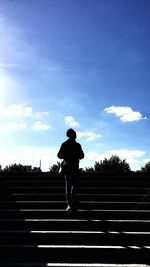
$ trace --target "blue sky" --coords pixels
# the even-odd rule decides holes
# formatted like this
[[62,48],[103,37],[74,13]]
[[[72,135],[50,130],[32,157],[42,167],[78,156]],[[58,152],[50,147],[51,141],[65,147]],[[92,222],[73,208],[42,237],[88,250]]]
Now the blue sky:
[[150,159],[150,148],[149,144],[150,126],[149,120],[150,116],[149,102],[150,96],[150,0],[143,0],[32,0],[0,0],[0,141],[0,163],[3,167],[14,162],[37,167],[42,160],[42,170],[47,171],[50,166],[57,162],[57,153],[61,144],[66,138],[65,133],[68,128],[74,128],[77,132],[77,141],[81,143],[85,154],[85,159],[81,161],[80,167],[93,166],[95,162],[115,154],[129,163],[132,170],[141,169]]

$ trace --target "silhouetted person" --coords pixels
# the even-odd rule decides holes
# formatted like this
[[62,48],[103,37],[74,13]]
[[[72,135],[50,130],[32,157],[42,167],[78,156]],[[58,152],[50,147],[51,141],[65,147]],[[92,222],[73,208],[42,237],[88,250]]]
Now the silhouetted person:
[[63,160],[66,165],[66,170],[63,172],[65,176],[66,185],[66,189],[67,211],[71,210],[72,207],[74,207],[76,201],[75,200],[77,188],[78,179],[79,167],[79,160],[80,160],[84,158],[84,154],[82,148],[80,144],[76,142],[76,132],[72,129],[68,129],[70,130],[67,130],[66,134],[68,138],[61,146],[59,151],[57,155],[59,159],[63,159]]

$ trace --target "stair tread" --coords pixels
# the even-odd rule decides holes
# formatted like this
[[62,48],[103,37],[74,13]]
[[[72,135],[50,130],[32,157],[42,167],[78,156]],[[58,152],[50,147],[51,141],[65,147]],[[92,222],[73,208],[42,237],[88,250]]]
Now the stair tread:
[[48,174],[39,173],[41,174],[20,175],[14,176],[4,175],[0,177],[1,188],[0,201],[0,251],[1,255],[0,260],[0,266],[48,266],[68,264],[78,264],[78,266],[85,264],[93,264],[106,263],[150,263],[150,195],[149,193],[150,181],[147,177],[142,176],[142,180],[137,176],[125,176],[121,175],[112,177],[99,175],[91,177],[90,176],[80,177],[78,192],[78,197],[80,201],[77,211],[66,213],[65,184],[64,176],[51,176]]

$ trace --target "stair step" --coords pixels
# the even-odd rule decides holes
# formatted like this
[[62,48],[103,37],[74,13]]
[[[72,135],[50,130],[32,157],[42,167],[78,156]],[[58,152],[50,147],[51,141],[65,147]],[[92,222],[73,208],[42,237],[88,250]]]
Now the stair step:
[[[78,209],[85,209],[87,210],[91,209],[95,209],[106,210],[104,209],[112,210],[116,209],[117,210],[137,210],[135,209],[142,210],[146,210],[150,211],[150,202],[111,202],[107,201],[103,202],[87,201],[82,201],[77,205]],[[23,209],[60,209],[65,209],[66,207],[66,202],[64,201],[18,201],[20,200],[12,202],[13,201],[1,201],[0,204],[0,209],[12,208]]]
[[[142,201],[146,202],[150,202],[150,195],[140,194],[89,194],[77,194],[77,198],[81,201],[113,201],[138,202],[142,202]],[[66,198],[64,192],[63,194],[59,194],[55,193],[53,194],[45,193],[11,193],[11,194],[7,196],[7,200],[14,201],[20,200],[21,201],[25,200],[30,201],[38,200],[41,201],[47,200],[48,201],[66,201]],[[0,201],[5,199],[6,194],[1,194],[0,197]]]
[[[21,261],[25,263],[30,261],[30,263],[38,262],[41,263],[45,262],[46,266],[48,262],[59,263],[69,262],[72,263],[98,263],[96,262],[105,263],[116,263],[114,264],[121,263],[128,264],[135,263],[142,264],[149,263],[150,259],[150,255],[149,250],[146,246],[141,248],[136,247],[110,246],[52,246],[28,246],[8,246],[0,248],[1,252],[1,262],[5,263],[5,261],[8,262],[17,261]],[[7,256],[7,255],[9,255],[9,260]]]
[[123,221],[119,220],[120,221],[100,220],[88,220],[90,221],[83,219],[79,220],[79,219],[29,219],[1,219],[0,222],[0,227],[1,231],[8,230],[13,231],[25,230],[29,231],[36,230],[43,231],[41,230],[46,230],[48,231],[53,229],[54,230],[59,231],[61,228],[61,231],[102,231],[106,232],[111,231],[120,231],[118,232],[126,231],[130,231],[135,232],[133,231],[141,232],[141,228],[142,229],[147,232],[149,232],[150,230],[150,221],[138,220],[127,220]]
[[120,232],[116,231],[110,231],[106,232],[102,231],[31,231],[27,231],[0,231],[0,248],[4,246],[17,246],[21,245],[33,246],[46,245],[51,247],[55,245],[67,246],[71,245],[80,246],[126,246],[124,247],[131,246],[136,246],[141,247],[146,246],[150,246],[150,232],[138,232],[124,231]]
[[[78,185],[81,187],[89,187],[93,186],[104,187],[127,187],[134,188],[136,184],[137,189],[138,188],[142,187],[149,188],[150,186],[150,181],[144,181],[146,182],[140,181],[135,182],[131,181],[103,181],[100,179],[98,180],[88,180],[90,181],[83,180],[79,180]],[[64,186],[65,184],[65,179],[57,180],[52,180],[48,179],[50,180],[36,180],[38,181],[32,180],[4,180],[2,181],[4,186],[8,186],[9,185],[10,187],[14,186],[18,187],[25,186],[34,187],[36,182],[36,187],[50,186],[55,187],[59,186]],[[1,178],[0,180],[1,182]]]
[[19,209],[21,210],[13,209],[0,209],[0,211],[1,217],[8,218],[21,218],[25,219],[30,218],[52,218],[54,219],[59,218],[64,219],[69,218],[88,219],[86,220],[97,219],[144,219],[150,219],[150,211],[148,210],[88,210],[90,211],[84,210],[78,210],[75,212],[66,212],[65,209]]
[[[133,267],[137,266],[138,267],[139,265],[127,264],[112,264],[106,263],[108,264],[98,263],[72,263],[68,262],[62,263],[56,263],[48,262],[46,265],[48,267],[107,267]],[[35,262],[34,263],[28,262],[24,263],[20,262],[11,262],[9,263],[0,263],[0,266],[11,267],[15,266],[16,267],[20,266],[23,267],[45,267],[45,264],[43,261],[43,263]],[[148,267],[148,265],[144,264],[140,264],[140,266],[141,267]]]
[[38,173],[40,174],[8,175],[0,175],[0,248],[0,266],[42,266],[92,266],[96,267],[102,265],[109,266],[109,264],[146,264],[150,263],[150,193],[149,195],[150,182],[149,178],[145,176],[133,175],[125,175],[111,176],[105,175],[81,176],[79,180],[78,194],[77,197],[79,201],[77,211],[66,212],[65,183],[64,177],[60,175],[51,175],[48,173]]
[[[104,187],[81,187],[78,188],[78,193],[81,194],[85,194],[85,193],[90,195],[91,194],[122,194],[145,194],[145,195],[149,194],[149,189],[144,187],[143,188],[139,188],[135,187],[134,188],[122,187],[108,187],[110,188]],[[10,187],[12,186],[8,187],[8,190],[11,195],[12,191],[14,193],[47,193],[52,194],[56,193],[63,194],[65,193],[65,187],[46,187],[48,186],[38,187],[36,186],[32,188],[32,187],[25,186],[27,187]]]

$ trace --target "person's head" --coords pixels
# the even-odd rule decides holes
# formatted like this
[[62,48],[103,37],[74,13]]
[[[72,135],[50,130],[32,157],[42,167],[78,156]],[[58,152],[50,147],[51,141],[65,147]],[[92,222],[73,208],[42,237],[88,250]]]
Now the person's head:
[[76,138],[76,132],[74,130],[70,128],[70,129],[67,130],[66,134],[67,138],[68,136],[70,140],[71,139],[75,140]]

